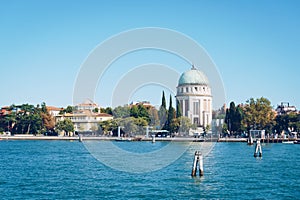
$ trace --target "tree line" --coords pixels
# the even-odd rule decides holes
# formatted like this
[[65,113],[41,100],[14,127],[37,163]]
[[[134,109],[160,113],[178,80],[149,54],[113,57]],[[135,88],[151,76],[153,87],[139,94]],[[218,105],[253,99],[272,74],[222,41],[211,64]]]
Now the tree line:
[[101,109],[101,112],[107,113],[113,115],[114,119],[106,121],[100,122],[99,126],[103,134],[108,134],[112,132],[116,136],[118,127],[122,127],[122,131],[123,131],[129,135],[136,134],[144,134],[147,126],[148,126],[155,130],[159,130],[161,129],[169,131],[171,133],[179,132],[183,134],[187,133],[189,129],[194,127],[191,122],[189,118],[181,116],[181,112],[180,107],[177,101],[176,110],[173,106],[172,97],[170,94],[169,106],[167,110],[165,94],[163,90],[161,104],[158,110],[154,107],[150,106],[146,107],[143,104],[119,106],[113,109],[109,107]]
[[244,132],[249,132],[249,130],[264,130],[270,134],[275,133],[282,134],[280,133],[300,132],[300,114],[293,112],[286,114],[276,115],[276,112],[272,109],[271,102],[266,98],[262,97],[256,99],[252,98],[247,100],[245,104],[240,104],[236,106],[234,102],[231,102],[229,108],[226,109],[225,122],[223,129],[223,133],[227,133],[233,135],[240,135]]
[[[74,127],[72,122],[68,119],[55,123],[54,117],[48,112],[46,104],[43,102],[40,106],[39,104],[35,106],[30,104],[12,105],[6,109],[7,114],[0,116],[0,132],[9,132],[12,134],[32,134],[57,135],[57,131],[63,131],[67,134],[74,131]],[[70,106],[68,106],[67,109],[64,109],[63,112],[70,112]]]

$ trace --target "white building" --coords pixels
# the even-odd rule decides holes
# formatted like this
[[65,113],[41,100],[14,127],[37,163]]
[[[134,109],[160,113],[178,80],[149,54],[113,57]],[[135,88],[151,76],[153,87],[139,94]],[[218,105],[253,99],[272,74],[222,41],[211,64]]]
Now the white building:
[[52,115],[54,117],[58,115],[59,115],[59,114],[63,109],[64,108],[60,108],[52,106],[46,106],[46,108],[50,115]]
[[276,109],[277,115],[288,114],[293,112],[297,112],[297,110],[295,106],[290,106],[290,104],[288,102],[284,103],[286,102],[282,102],[280,106],[279,104]]
[[73,113],[66,113],[61,115],[57,115],[55,116],[56,120],[56,122],[66,119],[70,119],[74,125],[74,128],[76,132],[98,131],[99,122],[100,122],[113,119],[113,116],[105,113],[100,113],[100,107],[95,103],[90,100],[88,100],[84,102],[75,106],[74,107]]
[[199,127],[206,127],[207,125],[211,125],[212,119],[212,100],[211,89],[209,85],[209,82],[207,78],[204,73],[200,71],[193,66],[192,69],[185,72],[181,75],[178,82],[176,99],[177,99],[180,105],[182,113],[182,116],[186,116],[186,117],[190,118],[191,122]]

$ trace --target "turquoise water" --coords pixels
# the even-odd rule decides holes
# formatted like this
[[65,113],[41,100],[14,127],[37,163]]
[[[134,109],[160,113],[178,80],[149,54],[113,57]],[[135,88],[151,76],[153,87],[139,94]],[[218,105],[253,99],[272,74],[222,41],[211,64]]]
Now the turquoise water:
[[[122,172],[112,169],[97,161],[85,148],[83,143],[64,141],[0,141],[0,199],[275,199],[281,199],[300,198],[300,145],[286,144],[271,144],[263,145],[263,159],[253,158],[254,146],[248,146],[244,143],[217,143],[212,150],[204,159],[204,178],[194,178],[190,176],[193,159],[193,152],[187,151],[177,161],[158,171],[138,174]],[[167,144],[163,142],[152,144],[148,142],[127,142],[117,145],[128,150],[147,151],[147,149],[162,147]]]

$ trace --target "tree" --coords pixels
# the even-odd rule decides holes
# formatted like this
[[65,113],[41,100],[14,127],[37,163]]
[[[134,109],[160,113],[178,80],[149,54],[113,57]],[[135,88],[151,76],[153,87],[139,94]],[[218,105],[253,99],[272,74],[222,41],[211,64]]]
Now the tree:
[[244,111],[244,117],[243,122],[246,126],[248,130],[253,129],[266,129],[273,122],[275,114],[272,110],[271,102],[266,98],[262,97],[257,99],[256,100],[252,98],[249,100],[247,100],[246,104],[243,109]]
[[100,122],[99,125],[99,126],[101,130],[104,135],[108,134],[110,131],[117,130],[120,118],[118,118],[116,119],[108,120]]
[[232,133],[237,133],[242,131],[242,127],[243,111],[240,105],[237,106],[236,107],[234,102],[231,102],[230,105],[229,109],[226,109],[225,122],[227,125],[227,127],[231,134]]
[[152,107],[148,110],[150,122],[149,123],[150,126],[157,127],[160,125],[160,122],[157,109],[154,107]]
[[165,124],[167,120],[167,116],[166,103],[164,91],[163,90],[162,99],[162,103],[159,109],[158,114],[160,122],[160,128],[164,128],[163,127]]
[[71,120],[69,119],[64,119],[64,120],[57,122],[56,127],[55,125],[55,129],[60,131],[64,131],[65,135],[69,135],[70,133],[74,131],[74,126]]
[[182,116],[182,112],[180,103],[177,99],[176,102],[176,118],[178,118]]
[[22,134],[26,133],[27,134],[35,134],[40,132],[42,128],[42,118],[40,114],[40,110],[39,106],[35,107],[34,105],[24,104],[21,105],[12,107],[12,112],[16,113],[15,114],[15,122],[11,129],[12,133],[17,133]]
[[161,106],[166,109],[166,103],[165,94],[163,90],[162,98],[162,102]]
[[111,107],[107,107],[105,108],[100,108],[100,112],[102,113],[106,113],[112,115],[113,115],[113,111]]
[[122,118],[129,117],[130,115],[130,107],[129,109],[128,105],[124,105],[126,106],[120,106],[116,107],[113,111],[113,113],[112,113],[115,118]]
[[168,112],[167,119],[166,123],[164,128],[169,131],[172,132],[175,130],[175,124],[173,124],[174,120],[172,119],[175,119],[175,110],[172,105],[172,97],[170,94],[170,100]]
[[48,113],[46,113],[42,112],[41,115],[43,123],[43,125],[47,132],[48,131],[52,131],[54,129],[55,125],[55,121],[53,117]]
[[299,132],[300,130],[300,114],[291,113],[289,114],[277,115],[275,119],[275,124],[274,128],[278,133],[287,132],[287,133],[292,132]]
[[137,106],[135,105],[133,105],[130,109],[130,116],[136,118],[140,117],[139,116],[139,111]]
[[67,107],[59,112],[59,114],[69,113],[73,113],[73,107],[71,106],[67,106]]
[[194,127],[193,126],[190,119],[188,117],[182,116],[178,118],[176,118],[176,120],[179,126],[177,130],[177,132],[179,132],[181,134],[186,135],[188,134],[190,129]]
[[144,105],[140,104],[137,106],[138,110],[138,118],[142,118],[147,121],[147,125],[150,121],[150,118],[149,113],[147,109]]

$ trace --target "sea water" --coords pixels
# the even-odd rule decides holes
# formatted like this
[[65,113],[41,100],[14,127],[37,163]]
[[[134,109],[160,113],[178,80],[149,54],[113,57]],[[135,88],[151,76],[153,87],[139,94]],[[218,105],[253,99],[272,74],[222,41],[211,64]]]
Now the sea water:
[[[263,158],[253,158],[254,146],[248,146],[244,143],[216,143],[213,147],[204,157],[204,177],[191,177],[194,151],[188,150],[174,162],[159,170],[145,173],[133,173],[115,170],[98,161],[85,147],[84,143],[76,141],[8,141],[2,140],[0,144],[0,199],[276,199],[300,198],[300,145],[288,144],[263,144]],[[145,152],[162,148],[168,145],[176,145],[175,143],[161,142],[123,142],[114,144],[128,151]],[[201,146],[200,142],[192,147],[197,150],[197,145]],[[106,141],[93,141],[99,143]]]

